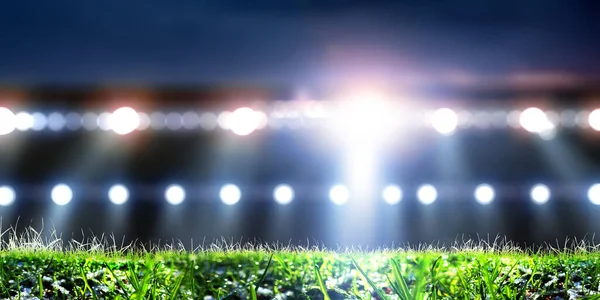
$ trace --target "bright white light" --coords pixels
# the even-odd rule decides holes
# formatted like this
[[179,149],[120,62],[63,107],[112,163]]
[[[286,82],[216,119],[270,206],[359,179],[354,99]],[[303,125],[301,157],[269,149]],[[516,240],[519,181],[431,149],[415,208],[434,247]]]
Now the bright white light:
[[547,202],[550,198],[551,194],[549,188],[546,186],[542,184],[538,184],[534,186],[533,186],[530,193],[530,196],[533,202],[537,204],[543,204]]
[[47,118],[44,114],[37,112],[36,112],[32,114],[34,121],[32,128],[32,130],[36,131],[40,131],[44,129],[47,125]]
[[112,113],[110,117],[110,126],[115,133],[120,135],[124,135],[128,134],[132,132],[138,128],[140,124],[140,119],[138,114],[133,108],[127,107],[119,108]]
[[484,205],[491,203],[494,199],[495,197],[495,193],[494,188],[487,184],[483,184],[478,186],[477,186],[474,193],[474,196],[477,202]]
[[449,135],[453,133],[456,129],[458,125],[458,117],[456,113],[452,110],[448,108],[441,108],[436,111],[432,116],[431,122],[434,129],[440,133],[444,135]]
[[82,126],[82,117],[79,113],[73,112],[69,113],[65,116],[65,121],[67,129],[72,130],[77,130],[81,128]]
[[138,113],[139,121],[139,125],[137,129],[137,130],[142,131],[143,131],[149,128],[151,124],[151,120],[149,115],[146,113],[140,112]]
[[590,127],[596,131],[600,131],[600,109],[595,109],[589,114],[588,119]]
[[335,204],[337,205],[341,205],[347,202],[350,196],[350,192],[349,192],[348,188],[343,185],[337,185],[333,187],[332,187],[329,193],[330,200]]
[[230,128],[230,118],[232,114],[232,112],[227,111],[223,111],[218,115],[217,122],[219,127],[224,130],[229,130]]
[[97,119],[98,128],[99,128],[104,131],[108,131],[112,129],[111,118],[111,113],[107,112],[104,112],[100,114]]
[[218,117],[213,113],[207,112],[209,113],[203,113],[200,117],[200,126],[205,130],[212,130],[216,129],[219,124],[218,123]]
[[418,190],[417,195],[418,198],[421,203],[427,205],[431,204],[436,201],[438,195],[437,191],[434,186],[427,184],[426,185],[422,185]]
[[234,111],[229,117],[229,127],[232,132],[238,135],[244,136],[249,134],[253,132],[258,128],[260,121],[260,117],[253,109],[245,107],[241,107]]
[[16,120],[15,116],[13,112],[7,108],[3,107],[0,107],[0,135],[6,135],[14,131],[16,127]]
[[373,94],[362,94],[358,95],[354,95],[347,100],[339,102],[333,115],[333,131],[336,139],[340,139],[344,142],[352,145],[361,144],[379,144],[386,139],[393,133],[395,125],[399,118],[398,113],[394,112],[391,103],[387,102],[382,96]]
[[192,111],[186,111],[182,116],[183,127],[188,130],[195,129],[200,123],[200,118],[196,112]]
[[60,113],[56,112],[54,112],[49,115],[48,116],[48,128],[52,131],[59,131],[61,130],[65,127],[66,123],[65,117]]
[[600,184],[593,184],[589,189],[587,194],[590,202],[595,205],[600,205]]
[[183,126],[183,122],[182,115],[176,112],[172,112],[167,114],[166,119],[166,125],[169,130],[173,130],[173,131],[181,129]]
[[546,135],[554,129],[554,124],[550,121],[545,113],[541,109],[532,107],[525,110],[521,113],[519,121],[522,127],[526,130],[533,133],[539,133],[543,135]]
[[284,205],[288,204],[292,202],[294,198],[294,191],[289,185],[281,184],[283,185],[279,185],[274,189],[273,196],[276,202],[280,204]]
[[15,115],[15,128],[20,131],[25,131],[30,130],[34,125],[34,121],[35,123],[34,117],[30,114],[26,112],[20,112]]
[[221,188],[220,193],[220,198],[223,203],[227,205],[233,205],[237,203],[241,198],[241,192],[239,188],[235,185],[231,184],[226,184]]
[[109,190],[108,195],[109,199],[112,203],[117,205],[121,205],[127,202],[129,197],[129,192],[127,188],[124,186],[119,184],[112,186]]
[[387,203],[391,205],[399,203],[402,199],[403,194],[401,188],[395,185],[388,185],[383,189],[382,196],[383,200]]
[[72,200],[73,196],[73,192],[71,188],[67,185],[65,184],[58,184],[52,189],[51,194],[51,198],[54,203],[58,205],[63,206],[67,204]]
[[165,191],[165,198],[167,202],[173,205],[178,205],[182,203],[185,199],[186,197],[186,193],[183,187],[174,184],[167,187]]
[[0,206],[9,206],[13,204],[16,198],[16,195],[15,190],[8,186],[0,186]]

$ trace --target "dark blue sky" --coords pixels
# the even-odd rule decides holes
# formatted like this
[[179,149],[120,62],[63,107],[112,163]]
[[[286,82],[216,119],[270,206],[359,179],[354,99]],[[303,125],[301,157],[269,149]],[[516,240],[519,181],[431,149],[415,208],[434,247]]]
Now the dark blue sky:
[[474,74],[506,74],[518,72],[570,72],[578,74],[598,74],[600,70],[600,6],[592,1],[514,0],[492,1],[471,0],[459,1],[415,0],[411,1],[303,0],[257,0],[135,1],[131,0],[83,1],[25,1],[3,1],[0,6],[0,82],[33,83],[98,83],[111,82],[216,83],[220,84],[241,83],[304,85],[356,78],[398,78],[414,74],[431,75],[459,72]]

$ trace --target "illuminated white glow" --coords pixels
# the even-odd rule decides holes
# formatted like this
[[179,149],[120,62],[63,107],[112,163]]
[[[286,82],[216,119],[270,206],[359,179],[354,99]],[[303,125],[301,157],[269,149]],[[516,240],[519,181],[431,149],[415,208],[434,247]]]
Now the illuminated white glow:
[[54,187],[51,192],[51,198],[54,203],[58,205],[63,206],[67,204],[72,200],[73,196],[73,192],[71,188],[67,185],[65,184],[59,184],[55,186]]
[[235,110],[229,117],[229,129],[234,133],[238,135],[243,136],[248,135],[255,131],[258,127],[260,122],[260,117],[252,108],[243,107]]
[[276,202],[280,204],[284,205],[288,204],[292,202],[294,198],[294,191],[290,186],[285,184],[281,184],[274,188],[273,196]]
[[520,114],[519,120],[520,124],[526,131],[534,133],[538,133],[542,135],[547,135],[553,131],[555,126],[548,118],[545,112],[538,108],[533,107],[525,110]]
[[98,119],[99,116],[95,113],[91,112],[88,112],[83,114],[82,119],[82,127],[88,131],[95,130],[97,129],[99,124]]
[[233,205],[237,203],[238,203],[241,198],[241,192],[239,188],[235,185],[233,184],[227,184],[223,186],[222,185],[220,192],[220,198],[223,203],[227,205]]
[[186,111],[182,116],[182,120],[183,126],[184,128],[189,130],[194,129],[200,124],[200,118],[196,112],[192,111]]
[[48,128],[52,131],[59,131],[63,129],[65,127],[66,123],[65,117],[60,113],[56,112],[54,112],[48,115]]
[[122,107],[115,110],[110,116],[110,126],[115,133],[120,135],[124,135],[128,134],[132,132],[138,128],[140,124],[140,119],[138,114],[133,108],[129,107]]
[[168,186],[165,191],[165,198],[168,203],[174,205],[178,205],[182,203],[185,199],[186,197],[186,193],[184,189],[179,185],[174,184],[169,186]]
[[390,137],[399,118],[398,112],[394,112],[392,105],[380,95],[374,94],[357,94],[344,101],[339,102],[335,110],[333,110],[332,121],[333,131],[335,138],[347,144],[355,145],[367,143],[379,145],[383,141]]
[[111,113],[107,112],[104,112],[100,114],[97,119],[98,128],[99,128],[104,131],[109,131],[112,129],[111,125]]
[[210,131],[216,129],[218,125],[219,127],[218,119],[217,115],[213,113],[207,112],[208,113],[203,113],[200,117],[200,125],[202,129]]
[[438,194],[436,189],[434,186],[427,184],[420,186],[417,192],[417,196],[419,201],[423,204],[427,205],[431,204],[437,200]]
[[224,130],[229,130],[230,128],[230,118],[232,114],[232,112],[226,111],[222,111],[218,116],[217,122],[219,127]]
[[170,130],[180,130],[183,126],[183,122],[182,115],[176,112],[171,112],[166,115],[166,127]]
[[255,113],[256,113],[258,120],[257,129],[260,129],[258,130],[265,128],[268,124],[268,117],[264,112],[260,111],[256,111]]
[[479,203],[485,205],[490,203],[494,200],[495,196],[495,192],[492,186],[491,186],[487,184],[482,184],[478,186],[477,186],[474,193],[475,200]]
[[530,192],[530,196],[533,202],[537,204],[543,204],[549,201],[551,194],[549,188],[545,185],[541,184],[538,184],[533,186]]
[[31,115],[34,121],[33,124],[34,125],[30,128],[34,131],[40,131],[45,129],[47,125],[47,119],[45,115],[41,113],[37,112],[36,112],[32,114]]
[[402,199],[403,193],[399,186],[393,185],[388,185],[383,189],[382,196],[383,200],[387,203],[391,205],[393,205],[399,203]]
[[166,116],[164,113],[160,112],[153,112],[150,116],[150,127],[155,130],[161,130],[165,128],[166,126]]
[[16,120],[15,116],[13,112],[7,108],[3,107],[0,107],[0,135],[6,135],[12,133],[16,128]]
[[588,190],[587,195],[590,202],[595,205],[600,205],[600,184],[593,184]]
[[592,129],[596,131],[600,131],[600,109],[595,109],[589,114],[588,118],[589,124]]
[[448,108],[441,108],[434,112],[432,116],[431,123],[434,129],[440,133],[444,135],[449,135],[453,133],[456,129],[458,125],[458,117],[456,113],[452,110]]
[[13,204],[16,198],[16,192],[11,187],[7,186],[0,186],[0,206],[9,206]]
[[79,113],[73,112],[69,113],[65,116],[65,125],[67,129],[72,130],[77,130],[81,128],[82,126],[82,117]]
[[336,186],[332,187],[329,193],[330,200],[335,204],[338,205],[342,205],[348,201],[350,196],[350,193],[347,187],[343,185],[334,185]]
[[108,196],[109,200],[114,204],[119,205],[121,205],[127,202],[129,197],[129,191],[125,186],[118,184],[113,186],[109,189]]
[[30,114],[26,112],[20,112],[15,115],[15,128],[20,131],[26,131],[32,129],[34,125],[35,121],[34,117]]
[[142,131],[146,130],[150,127],[151,123],[151,121],[150,117],[147,113],[139,112],[138,113],[139,121],[139,125],[137,129],[138,130]]

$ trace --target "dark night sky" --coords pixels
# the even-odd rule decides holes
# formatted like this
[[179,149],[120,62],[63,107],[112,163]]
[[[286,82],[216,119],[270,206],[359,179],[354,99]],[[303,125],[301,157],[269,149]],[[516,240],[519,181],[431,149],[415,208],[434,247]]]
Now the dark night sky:
[[398,1],[318,0],[288,1],[203,0],[199,1],[105,1],[93,2],[71,1],[3,1],[0,5],[0,81],[12,83],[96,83],[100,82],[235,83],[281,84],[299,86],[324,83],[358,77],[391,79],[414,74],[439,74],[461,72],[480,75],[551,71],[571,72],[579,74],[598,74],[600,70],[597,55],[600,51],[600,21],[597,1],[514,0],[496,1],[434,1],[430,0]]

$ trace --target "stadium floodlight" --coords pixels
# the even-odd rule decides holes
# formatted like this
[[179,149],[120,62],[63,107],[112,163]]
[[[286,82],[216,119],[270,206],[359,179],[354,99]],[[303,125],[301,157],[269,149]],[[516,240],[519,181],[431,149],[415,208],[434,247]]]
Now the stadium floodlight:
[[20,131],[26,131],[32,129],[35,121],[33,116],[30,114],[26,112],[20,112],[15,115],[15,128]]
[[182,203],[185,199],[186,197],[186,193],[183,187],[179,186],[181,185],[171,184],[173,185],[168,186],[165,191],[165,198],[168,203],[172,205],[178,205]]
[[52,131],[61,131],[66,125],[66,120],[64,115],[58,112],[53,112],[48,115],[47,124],[48,128]]
[[427,184],[420,186],[417,192],[417,196],[419,201],[423,204],[427,205],[431,204],[436,201],[437,197],[438,197],[438,193],[436,189],[433,185]]
[[452,110],[448,108],[441,108],[434,112],[432,116],[431,123],[434,129],[440,133],[444,135],[449,135],[453,133],[456,129],[458,125],[458,115]]
[[492,186],[491,186],[487,184],[482,184],[478,186],[477,186],[474,193],[475,200],[479,203],[483,205],[486,205],[490,203],[494,200],[495,196],[495,192]]
[[231,131],[235,134],[242,136],[248,135],[255,131],[259,127],[260,123],[260,116],[253,109],[246,107],[236,109],[229,117],[228,120],[229,125],[228,126]]
[[110,116],[109,122],[110,126],[109,126],[116,134],[121,135],[125,135],[130,133],[137,129],[140,125],[140,119],[139,115],[133,108],[129,107],[122,107],[115,110]]
[[31,129],[34,131],[40,131],[45,129],[47,125],[47,118],[44,114],[39,112],[36,112],[31,115],[32,116],[34,121]]
[[548,118],[545,112],[538,108],[532,107],[525,110],[520,114],[519,121],[521,126],[527,131],[533,133],[538,133],[543,135],[547,135],[554,131],[554,125]]
[[108,195],[109,199],[112,203],[117,205],[121,205],[127,202],[129,197],[129,191],[124,185],[118,184],[113,186],[109,189]]
[[403,194],[401,188],[395,185],[388,185],[383,189],[382,193],[382,197],[385,202],[391,205],[393,205],[399,203],[402,199]]
[[16,128],[16,120],[15,116],[13,112],[7,108],[3,107],[0,107],[0,135],[6,135],[12,133]]
[[350,196],[350,193],[347,187],[343,185],[334,185],[336,186],[332,187],[329,193],[330,200],[335,204],[338,205],[342,205],[347,202]]
[[551,194],[550,189],[545,185],[541,184],[537,184],[532,187],[530,192],[530,196],[533,202],[537,204],[543,204],[549,201]]
[[281,185],[276,186],[273,193],[273,196],[276,202],[283,205],[286,205],[292,202],[294,198],[294,191],[291,186],[285,184],[281,184]]
[[8,186],[0,186],[0,206],[9,206],[13,204],[16,198],[16,193],[13,188],[12,188]]
[[588,119],[589,124],[592,129],[596,131],[600,131],[600,109],[595,109],[589,114]]
[[222,185],[220,192],[220,198],[223,203],[227,205],[233,205],[237,203],[238,203],[241,198],[241,191],[236,185],[232,184],[227,184],[223,186]]
[[600,184],[593,184],[588,190],[587,195],[590,202],[595,205],[600,205]]
[[73,197],[73,192],[71,188],[67,185],[62,183],[53,187],[52,191],[51,192],[51,198],[54,203],[58,205],[63,206],[71,202],[71,201]]

